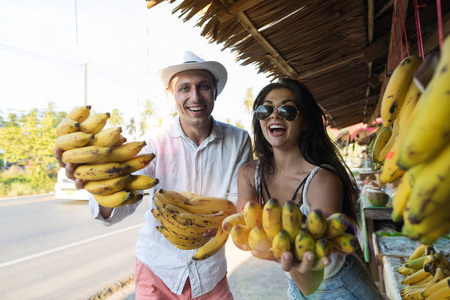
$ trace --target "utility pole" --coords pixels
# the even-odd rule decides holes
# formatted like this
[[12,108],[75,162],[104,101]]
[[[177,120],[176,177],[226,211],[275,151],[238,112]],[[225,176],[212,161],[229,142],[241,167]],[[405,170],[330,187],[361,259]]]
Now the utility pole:
[[85,89],[84,102],[84,106],[87,106],[87,63],[84,64],[85,68]]

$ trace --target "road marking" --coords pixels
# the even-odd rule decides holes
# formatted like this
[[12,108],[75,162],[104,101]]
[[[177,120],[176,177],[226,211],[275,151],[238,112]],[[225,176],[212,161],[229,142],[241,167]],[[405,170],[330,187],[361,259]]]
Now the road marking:
[[141,227],[146,223],[140,223],[140,224],[132,226],[112,232],[91,238],[63,246],[52,249],[31,255],[27,256],[14,260],[0,264],[0,269],[9,266],[26,261],[46,255],[50,254],[70,248],[74,247],[91,242],[107,237],[134,229]]

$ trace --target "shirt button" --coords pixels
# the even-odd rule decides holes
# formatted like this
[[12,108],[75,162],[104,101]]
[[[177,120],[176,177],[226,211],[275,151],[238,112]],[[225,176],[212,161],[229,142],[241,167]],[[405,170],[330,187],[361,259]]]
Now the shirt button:
[[187,264],[190,265],[194,264],[193,263],[193,261],[191,261]]

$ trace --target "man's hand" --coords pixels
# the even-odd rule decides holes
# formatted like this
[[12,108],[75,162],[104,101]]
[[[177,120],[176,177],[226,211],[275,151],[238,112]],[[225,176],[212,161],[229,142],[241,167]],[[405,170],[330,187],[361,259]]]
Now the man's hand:
[[84,184],[83,180],[76,178],[75,179],[74,173],[73,175],[75,169],[78,165],[70,163],[66,164],[62,161],[62,155],[63,151],[61,149],[55,148],[54,151],[55,157],[57,161],[61,168],[65,168],[65,173],[67,178],[73,180],[75,183],[75,187],[78,189],[82,189]]

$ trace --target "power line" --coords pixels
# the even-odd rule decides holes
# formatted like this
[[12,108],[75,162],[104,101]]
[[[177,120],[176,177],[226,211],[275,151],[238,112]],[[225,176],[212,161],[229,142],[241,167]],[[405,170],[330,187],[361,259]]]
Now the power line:
[[18,55],[22,55],[49,62],[68,65],[76,67],[81,67],[85,65],[83,64],[77,64],[70,62],[69,62],[55,58],[50,57],[29,51],[17,48],[8,45],[2,44],[0,42],[0,49],[11,52]]

